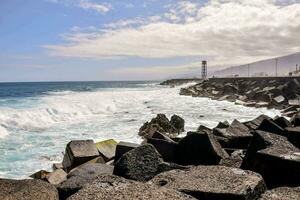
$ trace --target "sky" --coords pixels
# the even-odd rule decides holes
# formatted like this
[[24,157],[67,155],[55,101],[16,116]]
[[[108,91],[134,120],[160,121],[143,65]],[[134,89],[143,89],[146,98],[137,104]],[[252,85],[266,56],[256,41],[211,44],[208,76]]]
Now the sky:
[[208,60],[209,72],[230,66],[243,64],[274,57],[300,52],[300,0],[118,0],[0,0],[0,82],[25,81],[85,81],[118,80],[157,80],[185,75],[197,76],[200,70],[202,60]]

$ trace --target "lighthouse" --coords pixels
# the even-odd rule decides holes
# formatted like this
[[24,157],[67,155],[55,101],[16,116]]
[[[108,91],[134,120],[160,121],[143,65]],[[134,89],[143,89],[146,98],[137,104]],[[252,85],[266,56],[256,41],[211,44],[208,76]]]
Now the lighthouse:
[[202,61],[202,79],[206,79],[207,77],[207,61],[203,60],[205,61]]

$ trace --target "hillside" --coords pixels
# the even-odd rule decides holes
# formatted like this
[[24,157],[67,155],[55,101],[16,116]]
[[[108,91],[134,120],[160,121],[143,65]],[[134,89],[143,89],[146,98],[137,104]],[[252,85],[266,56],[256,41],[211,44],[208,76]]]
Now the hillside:
[[[275,76],[276,74],[276,62],[275,58],[271,58],[273,59],[269,59],[256,62],[252,63],[249,64],[250,68],[249,72],[248,71],[248,64],[237,66],[232,67],[221,70],[216,71],[212,74],[217,77],[224,76],[229,76],[238,75],[241,77],[248,77],[248,72],[250,76],[262,76],[262,73],[267,75],[270,76]],[[278,67],[277,72],[278,76],[285,76],[289,74],[289,72],[297,70],[296,69],[296,65],[297,63],[300,67],[300,52],[297,53],[280,57],[278,57]]]

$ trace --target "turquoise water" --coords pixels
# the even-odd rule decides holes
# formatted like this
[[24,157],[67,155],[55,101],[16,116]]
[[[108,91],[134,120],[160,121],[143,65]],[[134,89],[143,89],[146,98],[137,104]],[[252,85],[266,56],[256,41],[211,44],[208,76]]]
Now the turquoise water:
[[219,121],[236,119],[249,120],[263,113],[272,116],[280,113],[274,110],[248,108],[237,106],[232,103],[215,101],[204,98],[195,98],[178,95],[180,88],[168,88],[160,86],[154,82],[62,82],[60,83],[0,83],[0,177],[13,178],[23,178],[40,169],[51,169],[52,163],[61,161],[65,146],[71,139],[93,139],[97,141],[110,138],[120,141],[139,142],[138,131],[141,125],[159,113],[165,113],[169,117],[174,114],[180,114],[186,121],[186,131],[193,131],[201,124],[211,127],[215,126]]

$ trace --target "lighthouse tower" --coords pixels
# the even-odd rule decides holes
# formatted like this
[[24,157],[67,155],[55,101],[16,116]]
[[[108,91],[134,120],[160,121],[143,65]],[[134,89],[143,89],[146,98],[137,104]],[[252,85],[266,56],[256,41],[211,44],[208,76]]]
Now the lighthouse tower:
[[207,61],[203,60],[205,61],[202,61],[202,79],[206,79],[207,77]]

